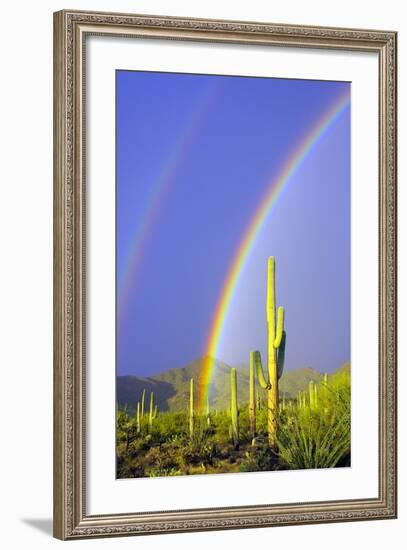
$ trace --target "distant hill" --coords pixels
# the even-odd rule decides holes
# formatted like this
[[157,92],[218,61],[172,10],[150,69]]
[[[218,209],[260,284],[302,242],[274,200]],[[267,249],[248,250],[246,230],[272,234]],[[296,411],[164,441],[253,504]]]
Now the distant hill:
[[[116,389],[118,405],[122,409],[126,404],[129,411],[134,412],[138,401],[141,397],[144,388],[146,390],[146,407],[148,407],[149,395],[153,390],[156,404],[161,411],[169,410],[173,411],[186,409],[189,402],[189,387],[190,379],[193,378],[198,389],[200,375],[206,358],[202,357],[184,367],[171,369],[150,377],[144,378],[131,375],[125,376],[118,376]],[[215,359],[211,380],[210,399],[210,408],[224,409],[229,406],[230,392],[230,366]],[[324,375],[310,367],[305,367],[283,373],[279,386],[280,395],[287,398],[296,397],[299,391],[307,390],[310,381],[319,382]],[[248,401],[249,389],[249,368],[245,365],[236,366],[238,386],[238,401],[243,402]],[[337,372],[343,369],[349,369],[350,365],[346,362]],[[259,393],[264,396],[263,390]]]
[[291,371],[285,372],[284,371],[279,383],[279,391],[281,396],[288,397],[293,397],[297,396],[298,392],[308,389],[310,380],[317,383],[322,380],[323,376],[320,372],[310,367],[304,367]]

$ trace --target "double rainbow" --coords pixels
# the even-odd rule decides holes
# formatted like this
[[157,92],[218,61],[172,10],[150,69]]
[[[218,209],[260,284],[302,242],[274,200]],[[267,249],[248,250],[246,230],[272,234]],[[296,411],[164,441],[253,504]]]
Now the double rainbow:
[[350,104],[350,95],[348,93],[340,96],[327,112],[322,116],[299,144],[281,170],[278,176],[270,181],[264,196],[251,219],[235,254],[233,262],[224,281],[212,321],[205,349],[205,356],[200,375],[197,404],[199,411],[203,408],[210,389],[210,385],[218,349],[222,339],[223,332],[243,269],[262,229],[283,190],[290,180],[292,175],[296,172],[323,136],[336,121]]

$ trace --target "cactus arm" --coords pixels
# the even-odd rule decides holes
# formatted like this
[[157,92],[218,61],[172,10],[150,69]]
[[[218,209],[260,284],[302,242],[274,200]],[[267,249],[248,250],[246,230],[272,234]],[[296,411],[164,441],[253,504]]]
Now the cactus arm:
[[283,373],[284,368],[285,354],[286,337],[286,333],[283,329],[280,345],[278,350],[277,363],[277,369],[278,379],[280,379]]
[[260,352],[256,351],[255,352],[251,352],[251,357],[253,353],[253,360],[257,376],[260,386],[264,389],[270,389],[271,387],[270,383],[265,378],[262,366]]
[[273,343],[274,348],[277,349],[280,347],[281,342],[284,330],[284,309],[283,307],[279,307],[278,309],[277,328],[276,332],[276,336]]

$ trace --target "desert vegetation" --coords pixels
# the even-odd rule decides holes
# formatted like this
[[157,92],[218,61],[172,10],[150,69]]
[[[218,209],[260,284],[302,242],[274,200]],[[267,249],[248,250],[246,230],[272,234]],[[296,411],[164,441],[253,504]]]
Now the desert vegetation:
[[[237,403],[235,395],[232,391],[230,409],[194,411],[187,405],[184,412],[161,412],[151,408],[141,416],[141,411],[133,415],[123,408],[117,411],[117,477],[121,478],[235,472],[312,468],[327,468],[350,465],[350,372],[346,367],[317,384],[310,382],[308,391],[300,392],[296,398],[284,399],[280,402],[276,422],[275,445],[269,446],[267,396],[257,396],[253,415],[253,402]],[[231,390],[237,377],[235,371],[231,376]],[[256,427],[253,433],[253,418]]]

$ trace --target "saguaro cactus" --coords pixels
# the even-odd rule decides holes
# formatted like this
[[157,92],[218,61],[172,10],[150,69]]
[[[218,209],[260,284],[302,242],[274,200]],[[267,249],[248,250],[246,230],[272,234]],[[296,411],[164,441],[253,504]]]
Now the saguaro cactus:
[[149,429],[151,432],[154,416],[154,394],[155,393],[151,392],[150,396],[150,400],[149,419]]
[[144,416],[144,412],[145,400],[146,391],[147,390],[143,389],[141,400],[141,418],[142,420]]
[[136,421],[136,425],[137,433],[140,433],[141,429],[140,412],[140,403],[138,400],[137,405]]
[[236,369],[232,367],[231,372],[231,417],[232,437],[234,445],[237,446],[238,442],[238,433],[239,429],[238,422],[238,416],[237,393],[237,380]]
[[249,426],[250,432],[253,438],[256,436],[256,412],[255,377],[255,359],[254,354],[252,351],[250,354],[249,386]]
[[268,379],[264,376],[260,353],[259,351],[253,352],[253,360],[256,366],[256,371],[259,383],[262,388],[267,390],[268,426],[268,439],[270,447],[275,447],[276,437],[278,406],[278,381],[283,372],[284,364],[286,334],[284,330],[284,308],[279,306],[276,317],[275,294],[275,260],[273,256],[268,259],[268,271],[267,294],[266,310],[268,327]]
[[189,432],[191,437],[193,436],[194,430],[194,382],[192,377],[190,380],[190,392],[189,413]]
[[309,381],[309,401],[310,409],[313,410],[317,408],[318,402],[318,395],[317,386],[313,381]]

